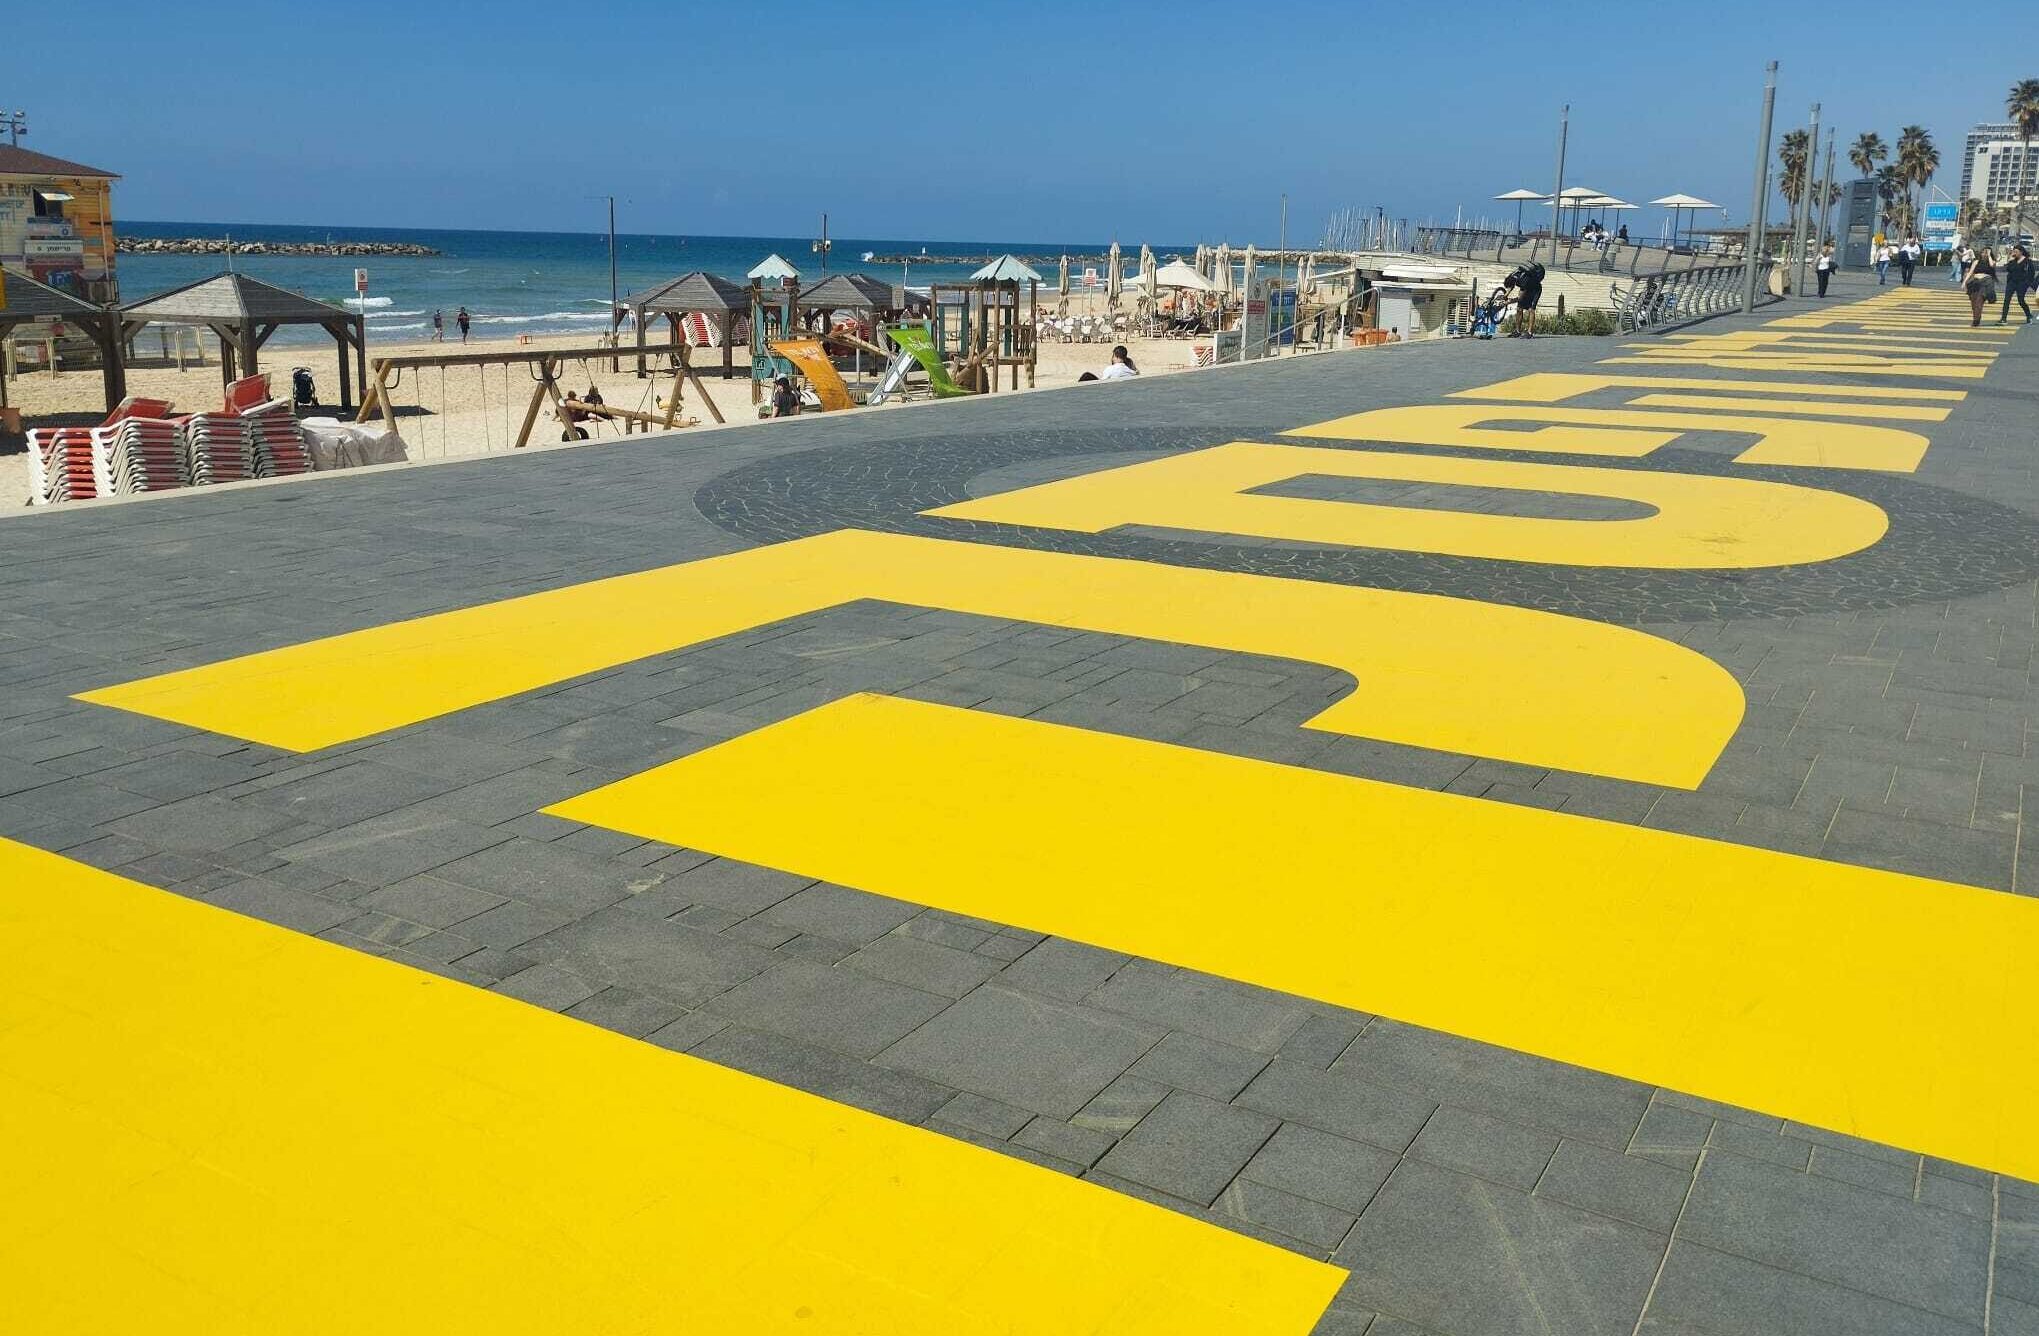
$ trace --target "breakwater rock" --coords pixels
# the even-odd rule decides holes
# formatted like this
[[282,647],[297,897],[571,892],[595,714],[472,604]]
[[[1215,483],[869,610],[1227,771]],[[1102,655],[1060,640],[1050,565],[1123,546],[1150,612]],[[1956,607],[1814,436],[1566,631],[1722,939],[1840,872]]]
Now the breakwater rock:
[[121,253],[317,256],[435,257],[442,254],[438,250],[414,243],[353,241],[335,242],[229,241],[223,238],[166,238],[121,236],[116,238],[116,250]]

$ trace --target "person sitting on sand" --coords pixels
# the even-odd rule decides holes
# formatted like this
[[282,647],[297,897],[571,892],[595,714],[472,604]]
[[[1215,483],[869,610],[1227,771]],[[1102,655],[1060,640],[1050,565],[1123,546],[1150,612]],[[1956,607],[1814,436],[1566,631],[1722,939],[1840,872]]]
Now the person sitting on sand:
[[1112,348],[1110,362],[1099,378],[1108,381],[1135,378],[1139,373],[1125,345],[1117,345]]
[[798,415],[801,408],[801,400],[789,377],[781,376],[776,379],[772,400],[774,417],[789,417]]

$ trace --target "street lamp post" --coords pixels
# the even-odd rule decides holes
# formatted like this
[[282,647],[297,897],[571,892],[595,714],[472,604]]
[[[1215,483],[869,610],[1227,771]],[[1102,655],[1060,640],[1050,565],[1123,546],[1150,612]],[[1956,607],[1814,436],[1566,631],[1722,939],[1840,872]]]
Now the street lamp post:
[[[1551,252],[1551,265],[1556,266],[1558,239],[1561,220],[1562,196],[1568,139],[1569,103],[1561,107],[1561,120],[1556,163],[1556,178],[1552,195],[1552,225],[1550,230]],[[1533,247],[1531,257],[1534,261],[1535,251]]]
[[1792,291],[1795,296],[1803,296],[1805,275],[1805,236],[1812,197],[1812,185],[1811,181],[1812,157],[1816,152],[1819,136],[1821,106],[1815,102],[1812,106],[1808,145],[1808,161],[1801,173],[1801,198],[1795,202],[1792,250],[1793,280]]
[[1746,244],[1743,311],[1752,312],[1756,304],[1759,258],[1764,232],[1767,190],[1768,160],[1773,120],[1778,63],[1772,60],[1766,66],[1766,83],[1756,156],[1749,234]]

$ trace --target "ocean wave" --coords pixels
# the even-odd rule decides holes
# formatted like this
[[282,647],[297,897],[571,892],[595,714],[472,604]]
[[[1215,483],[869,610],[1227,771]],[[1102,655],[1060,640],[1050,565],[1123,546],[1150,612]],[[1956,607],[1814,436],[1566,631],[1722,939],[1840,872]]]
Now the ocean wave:
[[554,312],[537,315],[512,315],[478,316],[472,318],[473,324],[528,324],[544,322],[607,322],[610,318],[607,313]]
[[367,297],[351,296],[343,299],[343,304],[358,309],[373,309],[389,307],[393,305],[393,299],[389,297]]
[[386,325],[379,325],[374,327],[372,332],[378,336],[402,332],[423,330],[428,327],[426,322],[420,322]]
[[460,268],[456,269],[434,269],[429,272],[434,274],[452,276],[465,274],[471,271],[467,268]]
[[426,315],[427,311],[420,309],[409,309],[405,310],[374,310],[366,316],[370,320],[383,320],[406,317],[413,317]]

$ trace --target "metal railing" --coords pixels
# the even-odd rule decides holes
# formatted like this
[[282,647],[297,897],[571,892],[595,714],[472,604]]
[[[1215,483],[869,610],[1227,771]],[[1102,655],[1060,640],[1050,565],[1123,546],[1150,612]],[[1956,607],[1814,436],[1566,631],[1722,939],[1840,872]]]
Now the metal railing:
[[1682,269],[1688,271],[1738,258],[1740,241],[1717,238],[1706,247],[1669,246],[1649,238],[1615,241],[1599,246],[1575,237],[1559,237],[1555,244],[1544,233],[1513,234],[1493,229],[1423,227],[1415,229],[1411,249],[1417,253],[1501,264],[1536,261],[1563,272],[1626,273],[1631,276]]
[[[1642,276],[1626,287],[1617,284],[1612,287],[1612,303],[1618,331],[1625,333],[1659,331],[1720,314],[1740,309],[1745,268],[1740,264],[1711,266]],[[1759,305],[1776,299],[1763,290],[1758,295]]]

